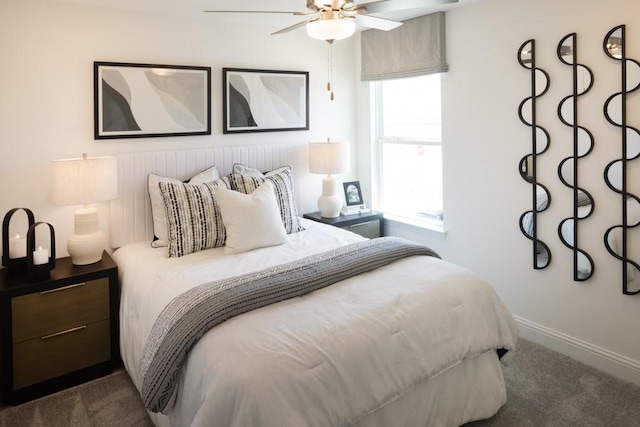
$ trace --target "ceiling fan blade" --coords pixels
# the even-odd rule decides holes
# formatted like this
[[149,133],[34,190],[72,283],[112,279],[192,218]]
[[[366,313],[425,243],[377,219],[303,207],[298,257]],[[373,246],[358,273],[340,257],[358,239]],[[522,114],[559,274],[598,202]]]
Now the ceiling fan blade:
[[392,12],[397,11],[418,8],[423,8],[431,6],[437,6],[455,3],[459,0],[395,0],[392,2],[386,1],[382,1],[371,3],[366,7],[368,13]]
[[304,26],[309,22],[313,21],[316,19],[312,19],[310,20],[302,21],[290,26],[277,31],[273,33],[270,34],[272,35],[276,35],[292,31],[299,28]]
[[307,0],[307,2],[306,7],[311,10],[313,11],[317,11],[320,9],[319,7],[314,0]]
[[367,4],[390,1],[388,0],[361,0],[356,3],[352,1],[346,1],[343,6],[344,11],[345,10],[353,10],[365,8]]
[[269,11],[263,10],[259,11],[237,10],[205,10],[202,12],[209,13],[255,13],[278,14],[294,14],[292,15],[301,14],[306,14],[303,12],[279,11]]
[[402,25],[402,22],[395,21],[367,15],[356,15],[355,18],[356,22],[361,25],[367,27],[385,31],[389,31]]

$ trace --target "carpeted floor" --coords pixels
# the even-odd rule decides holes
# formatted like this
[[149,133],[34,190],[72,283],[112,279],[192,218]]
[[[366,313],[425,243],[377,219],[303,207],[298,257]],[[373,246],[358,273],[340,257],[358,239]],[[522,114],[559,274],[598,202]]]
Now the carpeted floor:
[[[503,364],[508,396],[507,404],[491,419],[468,424],[464,427],[565,427],[640,427],[640,387],[614,378],[557,353],[521,339],[518,348]],[[16,407],[3,407],[0,411],[0,426],[15,427],[122,427],[129,426],[144,427],[153,425],[145,412],[140,398],[125,371],[121,369],[108,376]]]
[[0,411],[0,426],[5,427],[146,427],[154,427],[145,410],[141,399],[138,393],[125,370],[119,369],[111,375],[14,407],[3,407]]
[[527,427],[640,427],[640,387],[613,377],[558,353],[521,339],[515,352],[503,363],[503,370],[507,387],[507,404],[491,419],[467,424],[465,427]]

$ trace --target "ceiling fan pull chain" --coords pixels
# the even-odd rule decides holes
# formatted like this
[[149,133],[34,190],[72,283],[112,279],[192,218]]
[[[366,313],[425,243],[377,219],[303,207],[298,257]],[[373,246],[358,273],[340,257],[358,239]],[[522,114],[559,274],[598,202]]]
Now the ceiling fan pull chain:
[[333,44],[332,43],[328,43],[329,48],[328,63],[328,76],[327,89],[330,93],[330,100],[333,101],[334,99],[334,93],[332,89],[333,83],[333,55],[332,48]]

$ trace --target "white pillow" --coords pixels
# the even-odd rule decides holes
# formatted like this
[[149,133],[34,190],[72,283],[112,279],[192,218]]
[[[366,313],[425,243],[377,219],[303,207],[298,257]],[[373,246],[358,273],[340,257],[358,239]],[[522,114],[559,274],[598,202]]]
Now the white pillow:
[[219,207],[226,233],[226,239],[224,253],[231,254],[240,253],[259,248],[278,245],[287,242],[288,238],[281,219],[272,183],[267,180],[249,195],[222,188],[213,188],[214,194]]
[[[155,248],[168,246],[168,235],[167,220],[165,210],[164,201],[159,186],[160,182],[182,183],[182,181],[173,178],[163,177],[153,174],[148,174],[148,189],[151,202],[151,206],[153,221],[154,239],[151,245]],[[211,182],[219,179],[219,174],[216,167],[214,166],[197,174],[188,181],[189,183],[196,184],[207,182]]]
[[[239,164],[235,164],[233,169],[234,173],[228,175],[231,187],[234,190],[245,194],[249,194],[257,188],[266,180],[272,181],[282,220],[287,234],[290,234],[305,230],[300,221],[294,194],[293,173],[291,166],[283,166],[263,174],[254,169],[243,166]],[[250,174],[239,174],[238,171],[244,171]]]

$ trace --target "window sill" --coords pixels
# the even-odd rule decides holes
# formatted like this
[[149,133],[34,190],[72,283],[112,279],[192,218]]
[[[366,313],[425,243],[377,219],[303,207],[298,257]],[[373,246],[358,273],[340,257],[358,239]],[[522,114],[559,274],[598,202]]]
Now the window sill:
[[409,218],[385,214],[385,224],[391,227],[400,229],[409,232],[418,234],[423,236],[445,241],[447,233],[444,229],[442,221],[413,220]]

